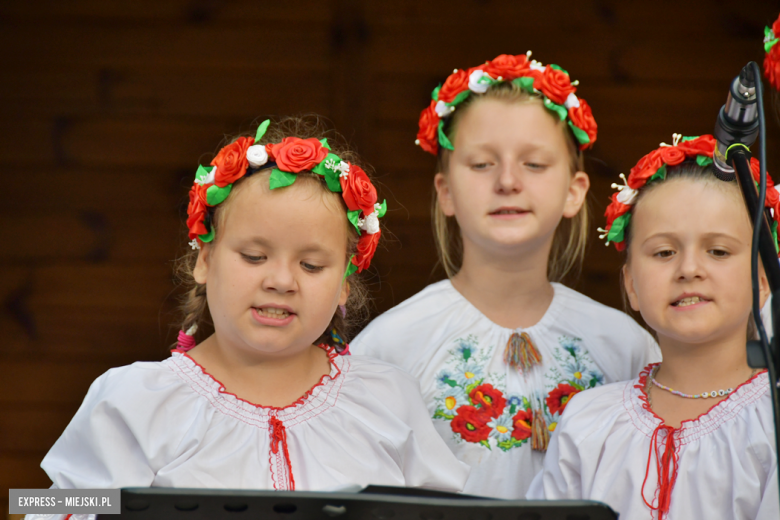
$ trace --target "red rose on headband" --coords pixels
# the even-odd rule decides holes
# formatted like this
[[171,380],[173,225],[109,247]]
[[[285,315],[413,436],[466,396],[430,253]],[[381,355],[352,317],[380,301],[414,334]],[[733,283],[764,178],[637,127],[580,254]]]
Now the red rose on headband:
[[677,165],[681,163],[685,160],[686,156],[685,152],[681,150],[677,147],[663,147],[660,151],[660,157],[663,162],[669,166],[673,166]]
[[364,217],[375,211],[374,205],[377,201],[377,194],[375,188],[366,174],[359,166],[350,164],[348,176],[339,178],[343,193],[343,198],[349,210],[353,211],[358,209],[362,210]]
[[189,202],[187,212],[188,216],[187,221],[187,226],[189,230],[189,239],[195,239],[198,235],[202,235],[207,233],[204,222],[207,211],[206,194],[207,187],[196,183],[192,187],[189,193]]
[[660,150],[655,150],[642,157],[640,160],[630,171],[628,178],[628,185],[633,189],[638,189],[645,185],[647,179],[653,175],[663,164],[660,153]]
[[322,146],[321,142],[315,138],[302,139],[295,137],[287,137],[277,144],[270,144],[266,145],[266,151],[268,152],[269,158],[275,161],[279,170],[291,173],[297,173],[307,170],[311,170],[326,158],[328,154],[328,149]]
[[353,264],[357,266],[359,272],[369,267],[377,247],[381,235],[381,231],[373,234],[363,233],[360,238],[357,245],[357,253],[353,259]]
[[419,123],[419,130],[417,135],[417,139],[421,148],[425,151],[435,155],[437,154],[438,144],[438,130],[439,118],[435,110],[436,101],[431,101],[431,104],[421,112]]
[[438,100],[449,103],[461,92],[468,89],[469,76],[467,70],[461,69],[449,76],[445,81],[438,93]]
[[526,55],[517,55],[517,56],[502,54],[484,66],[483,70],[496,80],[500,76],[504,80],[509,81],[516,78],[527,75],[530,69]]
[[631,210],[631,206],[622,203],[617,200],[619,193],[620,192],[612,193],[611,200],[611,204],[606,208],[605,214],[608,226],[617,218]]
[[234,142],[222,148],[214,159],[212,160],[211,165],[216,166],[215,183],[218,187],[223,187],[234,182],[239,178],[244,175],[249,164],[246,155],[246,149],[254,143],[254,138],[248,137],[240,137]]
[[700,155],[712,157],[715,148],[716,142],[712,135],[705,135],[691,140],[679,143],[678,148],[690,157]]
[[[776,90],[780,91],[780,43],[773,46],[768,53],[766,53],[763,65],[764,65],[764,73],[772,87]],[[775,26],[780,25],[775,21]]]
[[569,118],[573,125],[582,130],[585,131],[590,139],[589,143],[579,145],[579,149],[582,150],[592,146],[597,137],[597,124],[592,114],[591,108],[585,100],[579,97],[579,107],[572,107],[568,112]]
[[564,72],[548,65],[539,79],[535,81],[534,86],[553,102],[560,105],[563,105],[569,94],[575,92],[576,88],[571,83],[569,76]]

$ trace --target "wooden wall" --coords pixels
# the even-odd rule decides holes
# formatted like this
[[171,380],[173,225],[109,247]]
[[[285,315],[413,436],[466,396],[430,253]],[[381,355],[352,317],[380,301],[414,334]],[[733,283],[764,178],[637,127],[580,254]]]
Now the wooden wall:
[[[184,214],[187,190],[198,163],[209,161],[224,135],[248,130],[260,116],[315,112],[327,116],[376,168],[392,208],[385,223],[394,236],[377,255],[372,280],[378,313],[398,303],[439,278],[428,219],[434,159],[413,146],[417,118],[432,90],[453,68],[471,66],[502,53],[523,53],[530,48],[542,63],[559,63],[581,82],[579,93],[592,105],[600,133],[589,164],[595,213],[601,215],[616,176],[674,132],[692,135],[711,132],[730,80],[748,60],[763,60],[762,30],[778,13],[777,1],[631,2],[612,0],[526,2],[515,0],[390,1],[106,0],[6,0],[0,4],[0,173],[3,201],[0,207],[0,478],[0,488],[36,488],[50,485],[38,463],[69,421],[93,379],[108,368],[140,360],[162,360],[174,338],[172,259],[185,250]],[[596,241],[595,231],[584,274],[574,286],[600,301],[620,307],[618,280],[619,256]],[[771,149],[770,168],[780,169],[780,155]],[[776,139],[777,127],[770,117],[770,136]]]

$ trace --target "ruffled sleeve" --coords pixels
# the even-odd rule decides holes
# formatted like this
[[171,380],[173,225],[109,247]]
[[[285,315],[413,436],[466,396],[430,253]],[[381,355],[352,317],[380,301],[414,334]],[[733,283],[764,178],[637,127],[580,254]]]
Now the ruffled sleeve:
[[62,435],[47,454],[41,465],[57,488],[115,488],[151,485],[159,468],[176,457],[179,449],[184,448],[192,436],[190,430],[194,420],[192,406],[186,406],[177,398],[181,385],[168,370],[155,363],[137,363],[130,366],[113,369],[100,376],[91,386],[82,404]]

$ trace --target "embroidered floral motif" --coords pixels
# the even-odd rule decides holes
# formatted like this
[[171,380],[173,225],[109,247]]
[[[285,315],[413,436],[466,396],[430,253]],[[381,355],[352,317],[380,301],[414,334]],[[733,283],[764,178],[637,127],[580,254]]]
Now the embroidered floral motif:
[[491,377],[495,384],[485,382],[484,366],[489,362],[490,350],[480,351],[475,337],[469,336],[464,339],[458,339],[456,347],[449,352],[451,356],[447,367],[440,371],[437,377],[437,385],[441,390],[435,401],[437,406],[433,418],[450,421],[451,428],[457,438],[464,441],[481,444],[489,449],[496,447],[505,451],[526,443],[531,435],[530,418],[532,414],[528,400],[524,397],[510,396],[496,386],[501,384],[502,377]]
[[586,349],[582,347],[580,338],[565,336],[561,336],[559,340],[560,348],[553,348],[553,357],[557,363],[558,367],[553,366],[547,371],[545,378],[550,382],[545,385],[548,391],[544,400],[544,410],[548,428],[552,432],[555,428],[570,399],[577,393],[604,383],[604,376],[596,366]]
[[553,349],[551,362],[544,373],[545,381],[544,388],[525,396],[507,394],[504,375],[485,372],[485,367],[489,364],[496,347],[480,347],[476,337],[470,335],[465,338],[456,339],[444,367],[437,375],[436,382],[438,393],[434,399],[436,407],[433,415],[434,419],[449,421],[455,438],[459,442],[468,442],[482,445],[489,449],[497,448],[505,452],[531,441],[534,419],[533,409],[541,409],[549,431],[554,430],[569,400],[577,393],[604,383],[604,377],[583,346],[580,338],[561,336],[558,340],[560,346]]

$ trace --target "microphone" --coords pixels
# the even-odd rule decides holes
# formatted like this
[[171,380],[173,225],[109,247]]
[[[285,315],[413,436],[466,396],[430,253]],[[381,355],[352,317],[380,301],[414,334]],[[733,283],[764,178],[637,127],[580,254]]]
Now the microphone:
[[730,146],[739,143],[749,148],[755,141],[759,132],[759,125],[757,108],[756,83],[761,78],[756,78],[752,67],[748,64],[743,68],[738,76],[732,81],[726,102],[720,110],[715,125],[714,136],[717,142],[716,150],[713,156],[715,176],[724,181],[731,181],[735,179],[735,172],[727,157],[727,153]]

